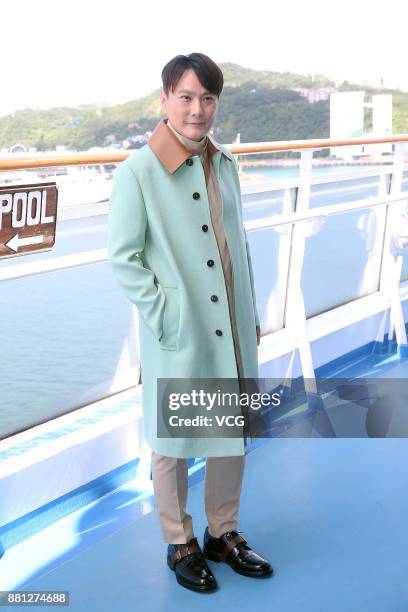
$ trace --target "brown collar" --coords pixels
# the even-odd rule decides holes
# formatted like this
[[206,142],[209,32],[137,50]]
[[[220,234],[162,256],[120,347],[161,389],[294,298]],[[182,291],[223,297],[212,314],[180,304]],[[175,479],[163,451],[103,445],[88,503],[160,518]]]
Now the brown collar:
[[[148,142],[150,148],[170,173],[173,174],[192,154],[178,139],[166,123],[166,119],[162,119],[156,126]],[[222,148],[214,141],[210,135],[207,135],[208,140],[207,149],[211,158],[216,152],[221,151],[228,159],[232,160],[232,155],[229,151]]]

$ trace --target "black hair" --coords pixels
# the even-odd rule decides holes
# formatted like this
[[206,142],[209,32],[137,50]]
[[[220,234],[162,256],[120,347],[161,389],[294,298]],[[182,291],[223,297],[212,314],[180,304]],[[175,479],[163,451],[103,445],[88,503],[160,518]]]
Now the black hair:
[[164,66],[161,76],[163,84],[164,93],[168,95],[169,91],[173,92],[185,71],[189,69],[193,69],[202,86],[206,88],[209,93],[214,94],[219,97],[222,91],[224,82],[223,73],[217,64],[210,58],[204,54],[200,53],[192,53],[188,55],[177,55]]

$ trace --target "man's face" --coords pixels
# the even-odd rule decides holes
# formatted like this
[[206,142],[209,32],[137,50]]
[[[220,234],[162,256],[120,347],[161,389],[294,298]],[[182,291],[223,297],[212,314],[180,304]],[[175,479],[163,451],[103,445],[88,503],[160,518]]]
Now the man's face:
[[174,129],[183,135],[195,141],[199,141],[208,133],[212,126],[218,106],[218,96],[209,92],[202,86],[193,69],[189,69],[184,72],[177,85],[174,91],[169,91],[167,97],[163,90],[160,94],[161,105],[169,120]]

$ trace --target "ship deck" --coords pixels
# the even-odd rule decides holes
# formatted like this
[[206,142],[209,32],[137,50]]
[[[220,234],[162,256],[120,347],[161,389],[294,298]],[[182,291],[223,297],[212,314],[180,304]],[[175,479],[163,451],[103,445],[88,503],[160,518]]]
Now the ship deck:
[[[268,579],[257,580],[238,575],[225,564],[209,563],[219,583],[219,590],[210,594],[199,594],[180,587],[166,563],[166,545],[163,540],[151,488],[140,489],[132,481],[51,525],[10,549],[1,561],[1,588],[18,588],[24,590],[69,590],[71,610],[126,611],[140,609],[152,612],[178,610],[180,606],[194,604],[196,610],[204,610],[216,605],[224,609],[236,609],[245,601],[254,610],[274,609],[284,612],[328,610],[337,611],[403,612],[408,606],[406,571],[408,492],[403,486],[408,458],[408,446],[404,438],[299,438],[288,435],[261,441],[247,454],[239,523],[239,528],[254,548],[269,559],[274,568],[274,575]],[[407,378],[408,363],[395,353],[372,354],[343,361],[342,375],[358,379],[373,375],[390,378]],[[201,543],[206,522],[203,506],[204,461],[190,459],[188,509],[193,516],[195,534]],[[338,376],[338,368],[334,367],[330,375]]]

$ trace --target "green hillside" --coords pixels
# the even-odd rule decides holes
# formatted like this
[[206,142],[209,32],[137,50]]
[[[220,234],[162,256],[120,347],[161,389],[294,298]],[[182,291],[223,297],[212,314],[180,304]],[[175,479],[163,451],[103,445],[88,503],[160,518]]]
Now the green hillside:
[[[226,80],[214,129],[216,139],[224,143],[231,143],[240,132],[241,142],[247,142],[321,138],[329,136],[329,101],[321,101],[311,104],[294,89],[303,88],[334,87],[334,83],[322,75],[304,75],[254,70],[231,63],[220,64]],[[111,135],[119,142],[126,138],[152,130],[162,115],[159,102],[159,89],[148,95],[124,104],[103,106],[99,108],[92,103],[74,108],[63,107],[46,110],[23,109],[0,119],[0,148],[8,148],[18,142],[28,147],[35,146],[40,150],[53,149],[58,145],[67,145],[70,149],[85,150],[91,147],[106,145],[106,136]],[[364,87],[367,93],[393,93],[393,133],[408,132],[408,93]],[[343,91],[362,87],[345,82],[336,90]]]

